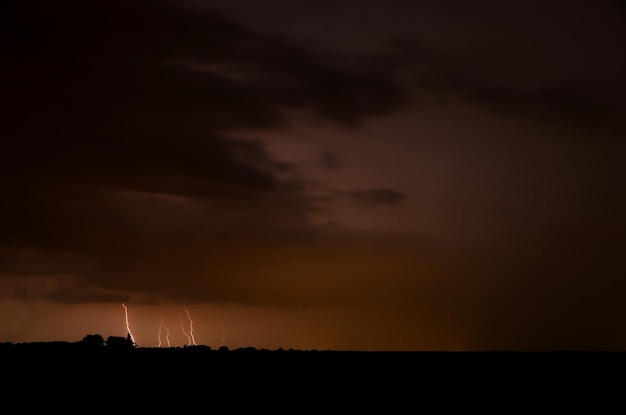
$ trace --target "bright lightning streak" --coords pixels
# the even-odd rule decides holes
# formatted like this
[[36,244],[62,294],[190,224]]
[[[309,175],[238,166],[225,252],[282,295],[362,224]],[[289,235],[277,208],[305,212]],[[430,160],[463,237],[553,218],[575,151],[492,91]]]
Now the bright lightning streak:
[[169,329],[165,325],[163,316],[161,316],[161,322],[159,327],[158,336],[158,347],[161,347],[162,341],[161,342],[162,335],[162,331],[165,330],[166,334],[166,338],[167,346],[171,348],[171,345],[169,339]]
[[183,333],[187,338],[188,340],[188,344],[191,345],[192,340],[190,336],[187,333],[185,329],[185,327],[182,318],[182,314],[180,317],[181,328]]
[[166,334],[166,342],[169,348],[170,347],[171,347],[170,339],[169,337],[170,333],[168,328],[166,327],[165,326]]
[[158,347],[161,347],[161,334],[163,326],[163,318],[161,315],[161,322],[158,329]]
[[183,306],[185,311],[188,319],[189,323],[190,330],[188,338],[190,339],[194,346],[198,344],[195,341],[194,335],[193,332],[193,321],[190,316],[190,314],[186,306],[184,304]]
[[129,335],[132,342],[135,343],[136,343],[133,335],[130,329],[128,314],[128,310],[127,306],[123,303],[122,304],[123,309],[124,307],[125,315],[125,319],[127,331]]

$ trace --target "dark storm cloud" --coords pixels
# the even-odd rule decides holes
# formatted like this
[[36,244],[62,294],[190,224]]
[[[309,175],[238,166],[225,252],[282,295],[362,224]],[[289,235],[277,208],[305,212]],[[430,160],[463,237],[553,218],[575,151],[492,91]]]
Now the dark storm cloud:
[[[615,132],[623,128],[624,78],[613,75],[624,69],[621,30],[598,31],[600,19],[576,27],[590,34],[587,47],[598,55],[582,54],[561,74],[558,58],[546,59],[562,42],[547,47],[518,25],[535,27],[522,19],[499,37],[496,2],[455,10],[461,24],[438,32],[455,40],[446,48],[422,34],[398,43],[403,47],[383,57],[335,57],[292,44],[287,37],[260,35],[208,9],[182,9],[165,1],[16,1],[0,27],[2,110],[1,114],[0,189],[3,200],[0,210],[0,272],[27,297],[69,302],[132,298],[155,302],[165,296],[187,301],[233,300],[253,304],[296,304],[400,301],[421,316],[443,307],[427,307],[438,300],[451,316],[433,316],[436,325],[461,315],[465,306],[501,305],[504,300],[492,293],[509,289],[500,277],[510,271],[507,263],[526,264],[513,276],[515,284],[524,285],[527,276],[544,289],[552,274],[569,275],[580,285],[590,280],[595,262],[604,260],[622,270],[614,257],[588,245],[562,245],[572,238],[553,240],[557,261],[549,261],[550,250],[535,252],[533,242],[549,234],[540,231],[519,247],[510,239],[495,265],[481,249],[390,239],[365,238],[345,230],[322,241],[308,218],[317,205],[294,167],[273,159],[260,142],[226,138],[230,130],[277,127],[289,122],[289,110],[303,111],[350,126],[411,104],[408,92],[393,81],[410,81],[423,105],[462,101],[502,114]],[[398,206],[408,195],[391,188],[364,189],[333,194],[371,207]],[[587,248],[590,260],[584,272],[563,265],[572,252],[577,259]],[[325,168],[340,167],[342,160],[328,152],[318,160]],[[608,230],[593,235],[607,251],[617,246],[606,241],[617,232]],[[527,286],[528,298],[539,303],[538,310],[549,311],[549,302]],[[479,329],[484,316],[499,320],[487,309],[467,325]],[[608,264],[599,280],[609,286],[615,279]],[[519,315],[519,325],[537,323]],[[558,24],[546,29],[551,34],[562,30]],[[25,288],[27,280],[36,282],[37,289]],[[482,38],[498,39],[485,48]],[[466,261],[459,252],[466,251],[473,256]]]
[[[626,113],[626,104],[623,99],[626,86],[620,79],[598,79],[594,84],[579,84],[560,81],[550,81],[534,80],[531,85],[521,86],[511,85],[509,81],[500,81],[489,76],[487,68],[461,69],[453,62],[442,56],[421,53],[403,52],[398,56],[389,56],[386,65],[398,71],[402,68],[413,73],[412,77],[417,97],[416,102],[423,106],[463,102],[477,106],[495,115],[538,121],[559,126],[569,126],[589,132],[605,132],[618,137],[622,136],[626,129],[624,121]],[[415,62],[425,62],[422,68]],[[384,59],[378,58],[379,65]]]
[[331,151],[325,151],[320,153],[318,161],[320,166],[330,169],[338,169],[343,167],[344,165],[341,155],[339,153]]
[[395,108],[404,102],[404,93],[377,73],[346,73],[335,69],[327,62],[276,37],[258,36],[210,11],[179,9],[165,1],[149,2],[85,2],[66,1],[52,4],[47,2],[31,2],[15,8],[11,24],[6,28],[4,45],[8,64],[3,71],[6,80],[11,79],[8,98],[17,112],[28,109],[31,114],[45,115],[51,104],[66,110],[73,116],[104,117],[107,122],[111,116],[145,119],[162,115],[201,118],[215,130],[232,127],[273,125],[283,120],[282,109],[303,108],[342,122],[356,123],[362,115],[372,115]]
[[364,206],[391,205],[397,205],[407,198],[407,195],[393,189],[387,188],[377,188],[375,189],[352,191],[335,191],[334,193],[336,196],[349,198]]
[[[258,5],[242,1],[214,1],[267,33],[288,33],[305,45],[313,44],[327,46],[318,48],[321,54],[342,44],[331,60],[346,67],[360,68],[351,72],[364,74],[373,69],[412,85],[421,105],[464,104],[482,108],[493,115],[582,130],[593,135],[619,137],[624,135],[626,56],[621,52],[626,46],[626,33],[623,8],[619,2],[604,0],[596,2],[555,0],[548,3],[534,0],[501,2],[488,0],[469,2],[457,0],[412,2],[401,0],[390,1],[384,9],[375,1],[343,1],[326,3],[304,0],[295,4],[271,0]],[[366,64],[355,51],[377,50]],[[345,104],[339,98],[337,108]],[[278,7],[283,13],[274,13]],[[342,115],[341,120],[351,120]]]
[[374,57],[372,64],[411,83],[414,88],[422,106],[463,103],[479,107],[494,115],[579,129],[592,134],[600,133],[600,137],[623,137],[626,130],[626,102],[626,83],[622,74],[626,71],[626,56],[621,52],[626,46],[626,30],[623,24],[624,12],[615,2],[530,2],[481,2],[479,7],[465,8],[456,2],[445,2],[449,7],[427,3],[422,11],[446,28],[439,31],[416,30],[413,34],[390,39],[389,55]]
[[502,85],[486,80],[473,79],[458,73],[417,82],[424,88],[449,99],[460,99],[479,106],[496,115],[529,119],[561,126],[569,126],[582,129],[587,132],[606,132],[621,136],[626,130],[623,120],[626,113],[625,103],[617,97],[612,96],[614,91],[607,93],[611,86],[607,85],[595,91],[583,91],[579,85],[551,84],[521,88]]
[[367,75],[340,72],[325,62],[277,38],[257,36],[209,11],[179,9],[164,2],[93,2],[89,3],[66,1],[57,3],[41,2],[22,3],[14,8],[10,24],[4,26],[2,46],[6,63],[2,69],[4,109],[2,117],[7,142],[3,162],[8,174],[29,171],[36,175],[44,169],[47,176],[85,174],[111,176],[150,176],[153,172],[185,169],[194,175],[221,176],[231,180],[271,181],[270,174],[232,157],[235,145],[216,134],[232,128],[275,126],[285,120],[284,109],[304,109],[349,124],[357,123],[361,117],[391,110],[404,102],[403,92],[374,71]]
[[[211,295],[228,297],[246,289],[247,263],[223,272],[225,261],[263,263],[273,248],[308,239],[311,228],[308,215],[315,206],[292,166],[275,160],[258,141],[225,138],[231,129],[274,127],[288,121],[287,110],[305,111],[346,125],[356,125],[365,117],[380,115],[407,104],[407,95],[380,71],[348,72],[281,37],[260,36],[210,10],[185,9],[167,1],[67,1],[20,1],[9,8],[1,28],[2,149],[0,153],[1,193],[0,273],[23,276],[55,276],[46,293],[59,301],[99,300],[123,295],[127,289],[157,298],[164,293],[183,296],[189,284],[201,284]],[[95,288],[80,281],[88,275]]]

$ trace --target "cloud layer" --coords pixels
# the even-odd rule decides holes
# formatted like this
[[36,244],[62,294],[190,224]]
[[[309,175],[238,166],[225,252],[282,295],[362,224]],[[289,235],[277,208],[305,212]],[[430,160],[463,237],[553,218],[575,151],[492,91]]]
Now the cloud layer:
[[[474,347],[550,347],[561,344],[591,347],[621,342],[626,313],[623,301],[625,266],[620,256],[626,247],[624,146],[625,108],[624,11],[617,2],[507,2],[393,2],[394,8],[380,9],[381,2],[340,2],[320,13],[317,1],[290,10],[310,17],[285,19],[270,30],[269,4],[242,9],[242,20],[194,1],[133,0],[11,2],[0,27],[1,150],[0,155],[0,296],[22,300],[43,300],[67,304],[118,301],[200,303],[217,301],[289,308],[363,307],[385,323],[403,344],[420,344],[419,332],[450,345],[459,339]],[[264,137],[298,131],[303,119],[334,133],[311,139],[309,166],[277,157]],[[375,226],[350,227],[350,221],[319,221],[335,207],[344,219],[358,214],[362,224],[375,215],[400,218],[407,232]],[[456,240],[416,231],[417,225],[443,222],[446,229],[468,225]],[[257,24],[244,24],[246,12],[264,14]],[[306,174],[345,179],[318,184]],[[328,23],[321,32],[313,16]],[[399,116],[411,126],[392,123]],[[382,152],[393,160],[384,165]]]

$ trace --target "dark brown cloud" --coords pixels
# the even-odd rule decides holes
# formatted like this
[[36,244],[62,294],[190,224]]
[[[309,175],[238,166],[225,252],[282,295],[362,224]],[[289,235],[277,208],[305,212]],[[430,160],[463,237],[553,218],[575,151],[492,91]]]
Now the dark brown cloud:
[[[372,315],[404,345],[545,348],[562,345],[591,348],[619,344],[624,323],[624,208],[624,90],[624,15],[616,2],[526,2],[398,1],[383,4],[372,1],[321,2],[278,2],[301,15],[275,15],[276,1],[251,4],[228,0],[264,17],[253,27],[193,1],[63,1],[5,2],[0,25],[0,103],[0,297],[19,301],[173,303],[231,302],[256,306],[339,309],[355,306],[371,310],[357,325],[371,338],[384,337],[371,332]],[[279,148],[289,131],[307,130],[301,119],[323,121],[323,140]],[[289,31],[307,26],[319,43],[309,43]],[[301,166],[278,160],[270,148],[295,157]],[[274,22],[271,17],[285,20],[272,31],[257,30]],[[425,111],[399,113],[417,102]]]
[[425,8],[449,30],[427,32],[416,29],[412,35],[390,39],[389,56],[374,56],[372,64],[412,83],[420,105],[433,106],[463,103],[483,109],[492,115],[577,130],[596,138],[624,138],[626,106],[624,99],[626,83],[622,74],[626,69],[626,59],[620,51],[626,44],[626,31],[623,24],[624,12],[615,2],[607,1],[595,3],[558,1],[547,4],[536,2],[478,2],[475,7],[465,8],[453,1],[450,7],[430,5]]
[[[233,129],[274,127],[288,121],[286,110],[301,110],[347,125],[356,125],[365,117],[380,115],[406,104],[406,93],[377,71],[345,72],[326,60],[279,37],[258,35],[210,10],[187,9],[166,1],[33,1],[14,3],[3,23],[0,44],[5,64],[1,69],[3,150],[0,154],[0,189],[4,202],[0,208],[2,261],[0,271],[14,275],[51,275],[63,282],[51,297],[64,301],[105,298],[130,290],[183,296],[187,286],[205,279],[233,278],[237,282],[243,277],[217,272],[224,256],[235,262],[247,256],[262,258],[256,251],[259,244],[275,248],[307,238],[311,230],[308,215],[315,205],[291,166],[273,159],[259,141],[226,138],[223,133]],[[206,288],[225,296],[236,288],[220,289],[208,282]],[[79,279],[90,277],[97,288],[90,288]],[[173,278],[182,284],[165,282],[160,278]]]
[[64,1],[52,5],[45,2],[32,2],[18,5],[15,9],[3,43],[8,62],[3,71],[6,80],[11,79],[7,97],[15,111],[27,111],[33,117],[45,115],[52,105],[59,115],[103,118],[108,126],[111,117],[125,117],[120,121],[153,119],[159,115],[167,115],[169,120],[176,116],[195,119],[199,117],[214,130],[232,127],[273,125],[283,119],[282,109],[303,108],[342,122],[356,123],[362,115],[373,115],[396,107],[405,101],[404,93],[386,80],[384,75],[365,71],[357,74],[342,72],[314,55],[279,38],[257,35],[209,10],[186,10],[164,1],[150,2],[97,1],[86,5],[80,2]]
[[623,100],[615,95],[615,88],[623,89],[623,85],[611,85],[610,81],[604,85],[600,85],[596,90],[588,91],[575,84],[548,83],[532,87],[520,87],[503,85],[486,79],[470,78],[460,73],[446,75],[418,83],[435,94],[444,97],[444,101],[460,99],[481,107],[496,115],[528,120],[580,130],[585,133],[593,134],[596,138],[620,138],[626,130],[623,122],[626,111]]
[[407,198],[407,195],[394,189],[386,188],[375,188],[375,189],[348,191],[337,191],[333,192],[336,196],[349,198],[362,205],[370,207],[374,207],[378,205],[395,205],[400,203]]
[[325,151],[320,153],[318,162],[320,166],[330,169],[338,169],[343,167],[344,165],[343,159],[339,153],[331,151]]

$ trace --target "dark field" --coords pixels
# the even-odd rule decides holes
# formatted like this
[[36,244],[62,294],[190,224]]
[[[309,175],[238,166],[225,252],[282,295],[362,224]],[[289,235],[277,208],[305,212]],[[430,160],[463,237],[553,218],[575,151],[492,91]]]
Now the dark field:
[[619,351],[550,351],[538,352],[516,351],[350,351],[283,349],[274,350],[249,348],[233,349],[224,348],[216,349],[206,346],[192,346],[164,348],[124,347],[93,347],[81,343],[52,342],[48,343],[0,343],[0,357],[15,368],[25,364],[34,369],[57,368],[80,371],[98,370],[128,372],[137,377],[173,371],[179,374],[220,374],[229,377],[238,373],[261,379],[269,374],[281,374],[303,379],[315,375],[324,376],[329,381],[337,381],[336,376],[347,376],[358,382],[376,375],[382,378],[393,379],[400,375],[426,377],[433,379],[449,377],[448,381],[461,378],[472,378],[478,375],[504,378],[523,374],[566,377],[592,372],[602,373],[607,370],[618,373],[626,369],[626,353]]
[[568,406],[591,405],[598,409],[623,396],[621,376],[626,366],[626,355],[621,352],[579,352],[563,351],[541,352],[498,351],[488,352],[366,352],[302,350],[213,349],[202,346],[175,348],[86,348],[64,343],[0,344],[0,358],[3,365],[4,401],[16,401],[24,408],[38,408],[46,411],[74,409],[78,412],[110,410],[121,412],[234,412],[337,413],[375,412],[389,413],[455,411],[462,409],[503,411],[547,409],[561,413]]

